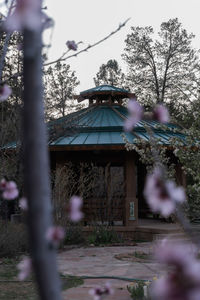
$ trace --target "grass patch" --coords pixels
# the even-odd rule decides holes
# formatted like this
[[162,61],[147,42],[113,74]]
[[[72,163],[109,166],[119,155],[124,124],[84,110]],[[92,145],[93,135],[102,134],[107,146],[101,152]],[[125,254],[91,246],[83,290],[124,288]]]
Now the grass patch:
[[84,282],[85,281],[81,278],[76,276],[66,275],[61,275],[62,285],[62,290],[66,290],[71,288],[76,287],[83,284]]
[[37,300],[38,298],[35,286],[34,285],[32,282],[24,282],[16,283],[17,282],[2,283],[1,281],[0,286],[0,300]]
[[7,257],[12,258],[14,258],[20,255],[25,252],[28,252],[28,244],[27,233],[26,228],[24,224],[15,224],[11,222],[6,222],[0,221],[0,229],[1,227],[0,236],[0,242],[1,240],[0,247],[0,257],[3,258]]
[[[7,259],[2,259],[0,262],[0,300],[35,300],[39,299],[37,292],[37,291],[34,280],[30,282],[29,281],[15,282],[16,279],[17,281],[17,275],[18,271],[16,265],[20,262],[16,259],[5,258]],[[85,282],[80,277],[67,275],[60,275],[62,284],[62,290],[66,290],[83,284]]]
[[148,262],[152,259],[151,258],[150,254],[144,253],[146,252],[138,251],[134,251],[134,252],[118,254],[114,256],[115,258],[123,261],[140,262]]
[[5,258],[6,259],[2,259],[0,263],[0,280],[11,280],[16,279],[17,271],[16,264],[19,262],[15,259]]
[[111,244],[120,243],[123,241],[121,237],[114,231],[108,226],[96,226],[93,231],[88,237],[88,243],[97,246],[106,245]]
[[137,258],[146,260],[149,259],[149,254],[146,253],[141,251],[136,251],[132,254]]

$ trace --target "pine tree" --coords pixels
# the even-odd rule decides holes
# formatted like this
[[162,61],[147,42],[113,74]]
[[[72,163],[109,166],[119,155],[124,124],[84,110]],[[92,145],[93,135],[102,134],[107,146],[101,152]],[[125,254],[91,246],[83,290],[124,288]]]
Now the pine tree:
[[97,73],[95,78],[93,78],[94,80],[95,85],[97,86],[105,84],[111,85],[113,86],[124,87],[124,80],[125,76],[120,67],[119,66],[118,62],[114,59],[110,59],[106,64],[102,64],[99,69],[98,73]]
[[70,70],[70,65],[58,63],[53,67],[49,67],[45,72],[44,80],[45,82],[45,96],[46,112],[47,118],[52,118],[64,116],[70,112],[74,111],[80,108],[80,105],[76,104],[73,99],[75,88],[80,84],[75,74],[75,71]]

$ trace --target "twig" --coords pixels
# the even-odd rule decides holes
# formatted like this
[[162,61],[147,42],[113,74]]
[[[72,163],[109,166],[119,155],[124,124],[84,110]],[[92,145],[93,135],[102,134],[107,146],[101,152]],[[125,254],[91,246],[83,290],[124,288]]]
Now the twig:
[[[80,53],[85,52],[90,49],[101,43],[106,40],[113,35],[118,32],[121,28],[125,26],[126,24],[130,19],[129,17],[124,23],[120,24],[118,28],[114,31],[109,34],[109,35],[97,42],[91,45],[90,45],[76,53],[72,55],[65,57],[67,58],[63,58],[69,51],[69,50],[64,53],[60,58],[54,61],[44,64],[43,65],[43,66],[47,66],[55,63],[69,59],[69,58],[78,56]],[[2,84],[3,84],[9,81],[10,79],[24,75],[21,73],[16,73],[14,74],[3,81],[2,80]]]
[[124,22],[118,26],[118,28],[102,39],[98,41],[91,45],[89,45],[83,49],[74,54],[70,55],[66,57],[64,57],[68,52],[68,51],[63,54],[62,55],[61,57],[51,62],[44,64],[44,66],[46,66],[57,63],[57,62],[64,61],[68,59],[73,57],[77,57],[80,54],[84,52],[86,52],[90,49],[98,45],[106,40],[116,33],[123,27],[127,24],[126,23],[130,20],[130,18],[128,19]]

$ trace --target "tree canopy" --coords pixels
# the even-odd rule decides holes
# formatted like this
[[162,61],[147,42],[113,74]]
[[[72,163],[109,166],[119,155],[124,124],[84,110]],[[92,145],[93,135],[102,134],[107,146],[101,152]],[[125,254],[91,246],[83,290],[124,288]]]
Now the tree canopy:
[[181,23],[175,18],[161,24],[159,33],[156,36],[152,27],[131,27],[131,31],[128,35],[125,41],[126,45],[122,56],[128,67],[128,72],[126,77],[127,83],[131,89],[138,95],[138,99],[145,104],[150,105],[154,103],[163,102],[168,103],[171,108],[180,110],[187,107],[189,103],[198,98],[199,93],[200,73],[200,66],[198,52],[192,46],[192,42],[194,35],[189,33],[183,28]]
[[70,70],[70,65],[63,63],[58,62],[53,68],[49,67],[45,72],[45,96],[46,112],[48,117],[57,117],[64,116],[71,111],[81,108],[73,101],[73,96],[75,89],[79,84],[79,82],[75,74],[75,71]]
[[97,86],[105,84],[122,87],[124,84],[125,76],[120,67],[118,63],[115,59],[110,59],[106,64],[102,64],[99,69],[99,70],[96,75],[97,76],[93,78],[94,80],[95,85]]

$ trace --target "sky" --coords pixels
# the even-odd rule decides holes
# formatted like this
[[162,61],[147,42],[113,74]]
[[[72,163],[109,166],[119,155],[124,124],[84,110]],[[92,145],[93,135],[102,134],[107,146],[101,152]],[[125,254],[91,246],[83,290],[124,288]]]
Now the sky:
[[74,0],[70,1],[64,0],[46,0],[45,3],[48,7],[47,14],[54,19],[55,25],[52,31],[48,30],[45,34],[45,41],[51,41],[51,47],[48,53],[49,61],[59,58],[66,49],[65,41],[69,40],[82,41],[83,43],[80,47],[80,49],[103,38],[118,27],[120,23],[124,22],[126,19],[131,18],[127,25],[106,41],[86,52],[65,62],[71,65],[71,69],[75,71],[80,83],[76,90],[78,93],[86,89],[94,87],[94,83],[93,79],[98,71],[100,66],[105,63],[110,59],[116,59],[124,72],[126,72],[126,66],[121,57],[125,46],[125,41],[127,34],[131,32],[131,26],[151,26],[158,32],[161,22],[177,17],[187,31],[195,34],[195,38],[193,44],[194,48],[200,49],[200,0],[119,0]]

